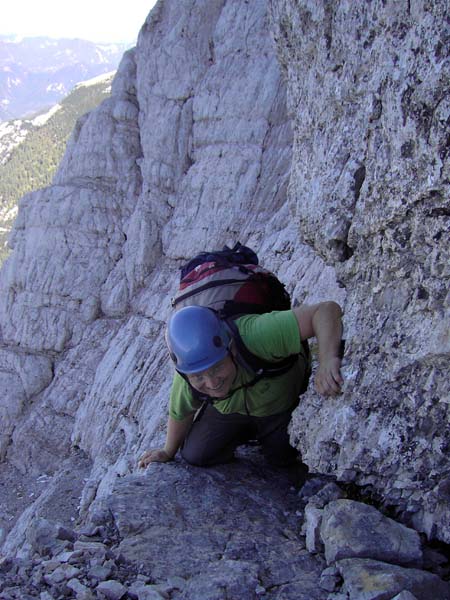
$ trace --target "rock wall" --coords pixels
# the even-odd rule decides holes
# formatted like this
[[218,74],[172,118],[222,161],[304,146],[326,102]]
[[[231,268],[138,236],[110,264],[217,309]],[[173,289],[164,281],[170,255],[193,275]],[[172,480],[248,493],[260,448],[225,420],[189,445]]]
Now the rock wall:
[[408,514],[410,521],[431,536],[439,535],[450,541],[449,518],[449,395],[448,378],[450,341],[448,229],[449,225],[449,79],[447,2],[307,2],[272,1],[271,10],[280,59],[287,77],[289,106],[294,132],[293,159],[288,199],[295,211],[300,234],[332,266],[348,292],[345,308],[347,382],[344,395],[330,402],[308,394],[298,409],[292,429],[293,436],[312,468],[336,474],[341,480],[356,481]]
[[9,553],[26,546],[26,526],[54,505],[71,471],[82,463],[77,516],[85,517],[93,501],[107,497],[119,478],[136,470],[136,459],[143,450],[163,439],[171,371],[162,335],[180,263],[195,252],[239,240],[253,246],[301,303],[333,298],[345,306],[347,348],[345,362],[346,387],[340,399],[323,401],[312,390],[305,395],[292,424],[292,442],[298,445],[310,467],[371,488],[427,535],[449,541],[448,389],[445,385],[448,362],[448,309],[445,304],[448,251],[445,235],[448,219],[445,121],[448,117],[448,99],[444,97],[446,71],[442,3],[408,4],[301,3],[284,1],[185,0],[182,11],[175,0],[159,0],[141,30],[136,49],[125,54],[113,84],[111,98],[79,121],[52,186],[23,198],[11,241],[14,250],[0,273],[0,363],[2,436],[0,472],[38,493],[38,479],[46,474],[46,492],[18,519],[26,503],[6,494],[9,519],[1,518],[4,535],[18,521],[4,543]]

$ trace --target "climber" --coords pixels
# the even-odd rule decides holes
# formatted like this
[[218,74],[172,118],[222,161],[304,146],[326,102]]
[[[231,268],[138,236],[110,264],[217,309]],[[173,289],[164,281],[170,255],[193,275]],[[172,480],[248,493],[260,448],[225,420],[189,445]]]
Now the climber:
[[[342,329],[340,305],[329,300],[318,304],[257,315],[246,315],[236,320],[238,331],[247,348],[267,361],[279,360],[290,355],[299,355],[294,365],[283,374],[273,378],[263,378],[254,383],[252,375],[242,366],[233,336],[218,316],[206,307],[188,306],[174,313],[169,321],[166,333],[166,340],[177,371],[172,384],[165,447],[147,450],[137,463],[143,469],[153,462],[166,462],[172,460],[180,448],[182,457],[190,464],[205,466],[228,462],[233,459],[235,448],[249,440],[258,440],[268,463],[278,466],[287,466],[298,461],[298,452],[290,444],[287,430],[292,411],[296,408],[306,367],[301,340],[316,337],[318,344],[318,366],[315,377],[315,389],[323,396],[335,396],[341,393],[342,383],[340,349]],[[210,399],[202,404],[201,397]]]

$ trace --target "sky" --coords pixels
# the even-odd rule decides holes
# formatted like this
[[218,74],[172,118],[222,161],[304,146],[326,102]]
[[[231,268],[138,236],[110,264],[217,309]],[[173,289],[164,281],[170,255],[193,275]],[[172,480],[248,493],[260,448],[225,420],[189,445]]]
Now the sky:
[[61,0],[2,0],[0,7],[0,35],[16,35],[21,37],[32,36],[45,36],[57,38],[74,37],[96,42],[122,42],[135,44],[139,31],[156,0],[73,0],[68,2]]

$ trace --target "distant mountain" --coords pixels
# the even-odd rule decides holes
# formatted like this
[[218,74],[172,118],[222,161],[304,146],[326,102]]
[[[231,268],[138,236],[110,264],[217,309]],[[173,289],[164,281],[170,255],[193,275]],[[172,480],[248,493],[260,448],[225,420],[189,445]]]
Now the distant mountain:
[[0,121],[22,118],[29,118],[38,112],[49,108],[65,97],[77,83],[116,69],[125,50],[129,47],[125,44],[100,44],[78,39],[54,39],[43,37],[24,38],[20,40],[13,40],[7,36],[0,37]]
[[8,235],[16,215],[18,200],[27,192],[49,185],[65,151],[66,143],[78,118],[98,105],[110,92],[114,71],[77,85],[67,97],[48,111],[37,116],[31,120],[16,120],[0,123],[0,266],[8,252],[6,245]]

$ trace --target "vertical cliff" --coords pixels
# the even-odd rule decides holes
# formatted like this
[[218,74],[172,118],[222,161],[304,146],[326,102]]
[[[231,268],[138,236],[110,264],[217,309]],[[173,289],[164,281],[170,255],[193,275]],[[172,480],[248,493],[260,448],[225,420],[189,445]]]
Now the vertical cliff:
[[448,379],[450,339],[449,288],[449,110],[448,7],[446,2],[308,2],[271,1],[275,36],[288,84],[288,98],[294,133],[293,158],[288,200],[294,208],[299,232],[336,271],[348,294],[345,308],[347,383],[343,397],[326,402],[311,394],[304,399],[296,414],[292,432],[311,467],[366,486],[387,503],[405,510],[416,527],[449,540],[449,394]]
[[174,0],[159,0],[141,30],[136,48],[124,55],[109,99],[78,123],[52,186],[24,197],[11,241],[13,251],[0,274],[0,382],[6,392],[0,399],[2,426],[0,445],[3,468],[22,473],[25,481],[45,473],[50,480],[45,496],[32,506],[8,539],[8,549],[23,542],[27,520],[39,515],[75,470],[80,476],[82,514],[96,497],[106,496],[118,477],[134,471],[138,454],[163,437],[171,370],[162,335],[180,263],[194,252],[239,240],[253,246],[300,302],[333,298],[345,305],[346,345],[344,394],[339,399],[322,401],[312,390],[304,396],[292,426],[292,442],[298,445],[311,468],[370,488],[411,516],[414,526],[449,542],[448,384],[448,192],[448,67],[446,52],[444,2],[412,3],[291,2],[283,0],[244,2],[240,0],[185,0],[182,11]]

